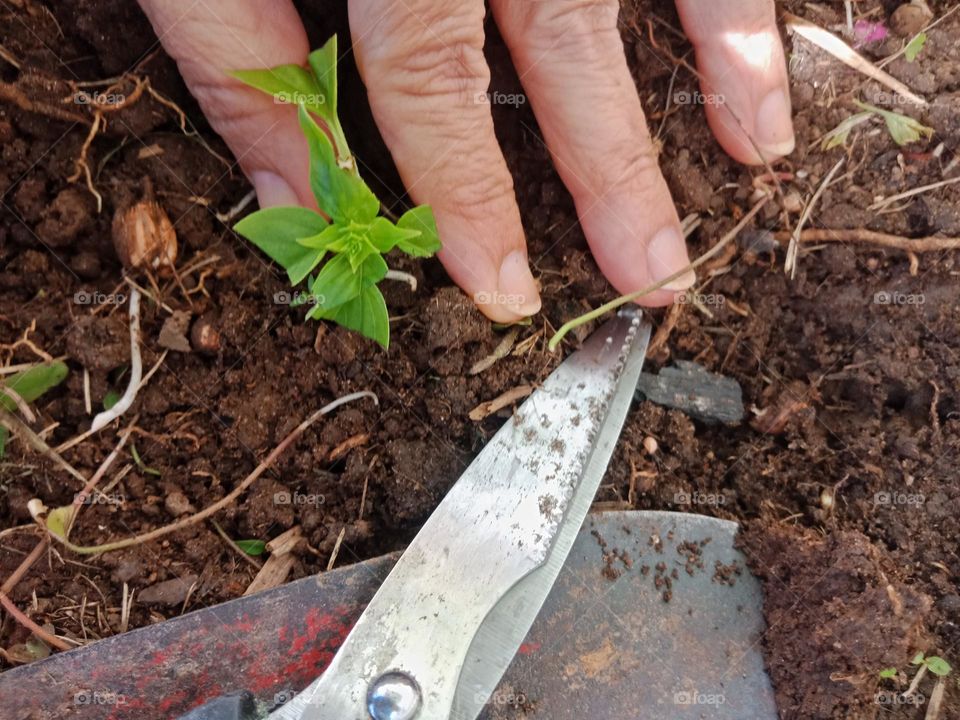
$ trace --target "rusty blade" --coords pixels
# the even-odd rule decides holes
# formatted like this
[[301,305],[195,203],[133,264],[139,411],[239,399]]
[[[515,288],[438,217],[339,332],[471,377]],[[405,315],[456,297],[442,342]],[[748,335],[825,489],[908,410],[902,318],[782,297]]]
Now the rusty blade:
[[324,674],[272,717],[276,720],[368,720],[367,693],[379,677],[398,672],[415,683],[421,704],[417,718],[475,718],[505,671],[553,584],[580,527],[611,456],[632,398],[651,331],[636,308],[623,311],[593,334],[579,351],[566,360],[499,430],[430,517],[367,608]]

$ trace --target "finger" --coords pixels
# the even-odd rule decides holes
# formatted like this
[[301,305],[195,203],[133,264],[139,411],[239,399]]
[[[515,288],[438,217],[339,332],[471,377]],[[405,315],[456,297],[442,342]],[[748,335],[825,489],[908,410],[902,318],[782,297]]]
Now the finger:
[[374,117],[413,200],[432,206],[443,246],[439,256],[452,279],[474,298],[482,311],[494,321],[511,322],[539,311],[540,296],[529,268],[524,238],[510,174],[495,138],[490,107],[485,101],[490,76],[482,53],[484,6],[482,0],[449,3],[438,0],[351,0],[349,7],[351,29],[359,69],[367,88]]
[[[585,235],[602,272],[621,293],[635,292],[686,267],[688,258],[676,211],[659,167],[637,92],[631,78],[617,27],[618,1],[554,0],[533,3],[525,0],[494,0],[491,4],[560,175],[573,196]],[[652,306],[671,303],[677,291],[689,288],[695,278],[691,272],[637,301]]]
[[166,50],[176,62],[192,94],[196,97],[213,129],[225,140],[254,186],[261,206],[298,204],[312,206],[316,204],[309,187],[307,145],[300,131],[294,106],[277,103],[270,97],[233,79],[228,73],[237,69],[267,68],[289,63],[305,64],[309,48],[304,29],[290,0],[204,0],[198,3],[183,3],[176,0],[139,0]]
[[676,0],[683,26],[695,48],[702,89],[705,97],[707,119],[718,141],[731,156],[744,163],[755,164],[761,162],[757,149],[761,151],[763,159],[772,161],[792,152],[795,146],[788,78],[782,45],[777,29],[773,0]]

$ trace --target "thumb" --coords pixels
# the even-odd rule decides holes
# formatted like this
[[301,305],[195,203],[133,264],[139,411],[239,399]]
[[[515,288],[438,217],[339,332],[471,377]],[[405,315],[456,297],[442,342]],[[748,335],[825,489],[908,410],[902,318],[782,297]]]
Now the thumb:
[[225,141],[254,187],[261,206],[286,205],[316,206],[309,186],[307,145],[299,129],[295,109],[237,81],[228,74],[230,70],[273,67],[282,64],[305,63],[309,48],[305,31],[290,0],[207,0],[197,3],[186,4],[172,0],[139,0],[166,51],[177,63],[191,93],[195,96],[212,127]]

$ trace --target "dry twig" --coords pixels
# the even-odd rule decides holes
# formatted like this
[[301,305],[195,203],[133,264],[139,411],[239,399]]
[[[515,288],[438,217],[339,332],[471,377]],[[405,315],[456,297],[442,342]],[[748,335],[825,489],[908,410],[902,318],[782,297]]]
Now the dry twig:
[[928,104],[926,100],[912,92],[906,85],[877,67],[850,47],[846,42],[817,25],[788,12],[784,14],[788,30],[795,32],[845,64],[887,87],[912,102],[924,106]]
[[54,540],[62,544],[69,549],[80,554],[96,554],[115,550],[151,541],[206,519],[230,504],[258,479],[297,438],[318,419],[344,404],[369,396],[378,404],[378,397],[370,391],[361,391],[346,395],[328,404],[311,415],[290,432],[250,474],[229,493],[225,497],[194,514],[175,522],[140,535],[96,546],[81,546],[73,544],[69,540],[50,531],[45,524],[40,522]]

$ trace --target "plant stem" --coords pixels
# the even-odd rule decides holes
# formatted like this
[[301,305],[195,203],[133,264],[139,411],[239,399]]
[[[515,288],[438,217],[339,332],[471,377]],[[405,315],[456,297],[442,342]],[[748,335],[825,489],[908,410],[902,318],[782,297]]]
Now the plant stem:
[[717,244],[688,265],[663,279],[642,289],[619,297],[589,312],[571,320],[561,326],[548,343],[548,347],[552,352],[557,346],[570,331],[643,296],[661,288],[668,283],[681,277],[690,271],[697,268],[718,254],[725,246],[731,242],[762,208],[771,199],[770,195],[764,195],[751,209],[732,230],[727,233]]

